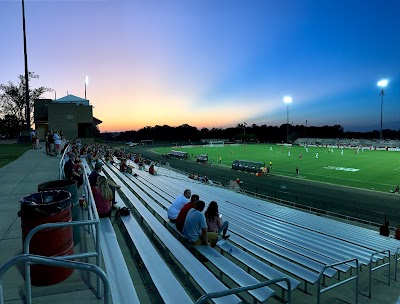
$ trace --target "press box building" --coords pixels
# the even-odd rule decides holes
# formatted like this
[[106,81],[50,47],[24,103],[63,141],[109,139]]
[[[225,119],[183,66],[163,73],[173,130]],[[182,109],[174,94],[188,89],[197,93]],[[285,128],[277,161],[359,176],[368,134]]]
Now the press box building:
[[66,96],[55,100],[49,99],[36,99],[34,102],[34,118],[35,128],[40,139],[43,140],[47,131],[50,130],[55,130],[62,131],[64,136],[68,139],[73,140],[78,137],[84,143],[90,143],[94,142],[93,133],[93,127],[103,122],[93,116],[93,109],[88,100],[70,94]]

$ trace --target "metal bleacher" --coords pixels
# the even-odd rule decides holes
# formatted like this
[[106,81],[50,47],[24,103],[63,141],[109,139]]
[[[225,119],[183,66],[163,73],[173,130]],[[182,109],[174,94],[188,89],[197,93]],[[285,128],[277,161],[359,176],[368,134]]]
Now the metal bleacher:
[[[352,268],[356,268],[356,262],[338,263],[356,258],[362,265],[369,266],[373,263],[389,259],[389,263],[384,263],[383,266],[390,266],[390,258],[395,255],[399,247],[396,240],[380,236],[374,231],[340,222],[292,209],[280,206],[219,188],[206,185],[190,180],[186,177],[162,168],[158,168],[158,176],[152,176],[143,171],[134,171],[139,176],[133,179],[138,187],[149,196],[158,196],[158,213],[164,213],[175,197],[181,193],[182,189],[189,188],[207,202],[215,200],[219,203],[220,211],[230,222],[230,232],[234,233],[227,244],[220,247],[231,245],[245,248],[247,253],[250,247],[253,248],[252,256],[268,256],[274,266],[307,282],[312,284],[316,282],[320,271],[324,270],[324,275],[332,277],[338,272],[338,277]],[[339,264],[334,267],[325,270],[325,266],[330,264]],[[263,261],[268,263],[267,259]]]

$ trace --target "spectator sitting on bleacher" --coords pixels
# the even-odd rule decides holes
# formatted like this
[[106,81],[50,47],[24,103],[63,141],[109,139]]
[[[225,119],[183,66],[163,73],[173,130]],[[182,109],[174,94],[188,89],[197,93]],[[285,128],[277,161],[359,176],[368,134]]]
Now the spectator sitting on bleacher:
[[195,208],[191,208],[187,214],[184,224],[183,230],[183,234],[186,240],[190,242],[195,246],[200,245],[210,245],[213,247],[215,246],[218,239],[218,233],[207,233],[207,225],[206,221],[205,216],[202,212],[204,209],[205,205],[204,201],[198,200]]
[[400,240],[400,225],[398,225],[395,231],[395,239]]
[[178,231],[181,232],[183,231],[183,227],[185,222],[186,217],[190,209],[195,208],[197,203],[199,200],[199,196],[194,194],[194,195],[191,196],[191,201],[185,205],[184,205],[180,211],[176,220],[176,226]]
[[186,189],[183,194],[179,195],[168,209],[167,213],[169,220],[173,223],[175,223],[180,211],[181,210],[183,206],[187,204],[191,196],[191,191],[188,189]]
[[[97,184],[98,177],[102,176],[100,175],[103,164],[100,162],[96,162],[95,166],[94,167],[95,170],[91,172],[91,173],[88,178],[91,188],[95,187]],[[112,204],[115,205],[116,204],[115,199],[115,193],[116,189],[118,189],[122,187],[113,181],[109,179],[107,179],[107,182],[111,190],[112,194]],[[113,207],[111,208],[115,209],[114,205]]]
[[140,158],[138,164],[138,169],[141,170],[145,170],[144,162],[143,159]]
[[153,164],[151,164],[148,171],[149,173],[149,174],[153,175],[157,175],[157,173],[155,169]]
[[230,235],[226,235],[228,229],[229,223],[230,222],[226,221],[222,222],[221,217],[222,219],[222,215],[218,212],[218,206],[217,202],[213,201],[211,201],[205,213],[205,215],[208,229],[207,230],[210,235],[210,233],[221,234],[222,232],[222,237],[225,241],[227,239],[231,236]]
[[99,218],[103,218],[107,217],[111,218],[112,200],[113,197],[112,192],[109,186],[108,185],[106,177],[102,176],[98,176],[96,186],[92,188],[93,196],[95,201],[96,207],[99,217]]
[[74,164],[76,156],[74,154],[70,154],[68,161],[66,161],[64,165],[64,169],[65,179],[72,179],[77,181],[77,187],[79,188],[83,183],[83,175],[74,170]]
[[389,221],[386,221],[385,224],[384,224],[381,226],[379,232],[380,230],[380,235],[387,236],[387,238],[390,234]]
[[128,168],[127,164],[126,159],[122,158],[120,164],[120,169],[119,167],[120,172],[126,173]]

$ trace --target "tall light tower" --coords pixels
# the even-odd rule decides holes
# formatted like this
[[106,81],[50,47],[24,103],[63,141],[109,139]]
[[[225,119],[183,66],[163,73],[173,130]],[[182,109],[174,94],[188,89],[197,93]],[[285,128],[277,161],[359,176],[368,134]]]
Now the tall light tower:
[[245,121],[243,124],[243,133],[244,131],[243,140],[244,145],[245,143],[245,131],[247,124]]
[[28,131],[30,128],[30,108],[29,87],[29,76],[28,67],[27,50],[26,35],[25,14],[25,4],[24,0],[22,0],[22,4],[23,32],[24,51],[24,55],[25,75],[25,93],[26,113],[26,125]]
[[88,83],[88,76],[85,76],[85,100],[86,98],[86,92],[87,88],[86,90]]
[[380,140],[382,140],[382,125],[383,107],[383,98],[385,94],[384,93],[384,89],[387,85],[388,84],[388,80],[384,79],[379,81],[378,82],[377,84],[381,89],[379,96],[381,96],[381,108],[380,125]]
[[292,103],[292,97],[288,96],[285,96],[283,99],[284,103],[287,104],[287,143],[289,143],[289,104]]

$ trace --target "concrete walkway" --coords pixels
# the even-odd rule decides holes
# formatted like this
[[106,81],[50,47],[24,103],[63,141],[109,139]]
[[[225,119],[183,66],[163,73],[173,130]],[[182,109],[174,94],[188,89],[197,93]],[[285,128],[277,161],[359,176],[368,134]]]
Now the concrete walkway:
[[[30,150],[13,162],[0,169],[0,267],[12,258],[22,253],[22,245],[21,222],[17,214],[20,209],[20,199],[25,196],[37,192],[37,188],[39,184],[47,181],[58,179],[60,158],[47,156],[44,148],[37,150]],[[50,287],[33,287],[32,291],[33,303],[70,303],[75,300],[78,303],[102,303],[102,300],[97,300],[90,285],[82,280],[80,271],[74,271],[74,274],[64,282]],[[23,266],[18,266],[10,269],[3,278],[4,282],[3,288],[5,303],[25,303],[25,297],[24,280],[22,274]],[[78,247],[75,252],[79,251]]]

